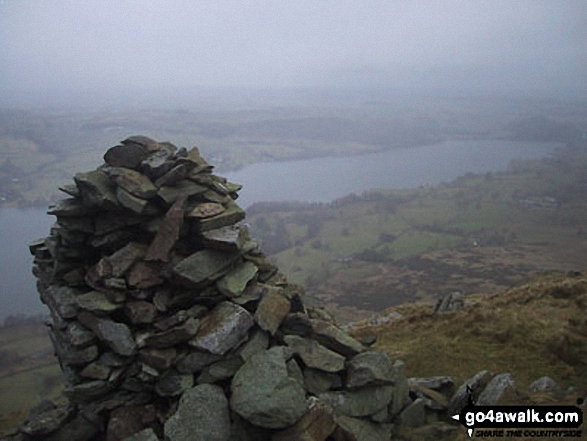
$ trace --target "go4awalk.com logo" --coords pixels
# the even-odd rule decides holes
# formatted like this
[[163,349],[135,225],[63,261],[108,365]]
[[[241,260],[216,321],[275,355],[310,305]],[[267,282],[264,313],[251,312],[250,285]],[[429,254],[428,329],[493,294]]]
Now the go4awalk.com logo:
[[[451,417],[455,420],[459,421],[467,430],[469,437],[474,436],[504,438],[526,437],[547,438],[582,438],[583,410],[577,406],[478,406],[470,402],[467,406],[462,409],[460,413]],[[579,400],[577,404],[582,405],[583,401]]]

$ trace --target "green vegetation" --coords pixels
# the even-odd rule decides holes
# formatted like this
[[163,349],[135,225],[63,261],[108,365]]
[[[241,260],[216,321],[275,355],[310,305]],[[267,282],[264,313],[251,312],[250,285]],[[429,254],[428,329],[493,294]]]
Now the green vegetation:
[[[254,236],[290,279],[309,288],[311,295],[331,306],[357,306],[356,293],[361,293],[361,303],[364,309],[375,311],[410,300],[458,289],[467,293],[493,292],[514,283],[535,272],[553,269],[582,269],[585,264],[584,255],[587,250],[587,204],[584,197],[587,187],[587,144],[573,143],[544,160],[516,162],[505,172],[465,176],[445,185],[408,190],[383,190],[348,196],[328,204],[274,203],[254,204],[247,212]],[[357,272],[364,273],[366,266],[371,268],[369,277],[356,277]],[[355,314],[339,313],[339,319]]]

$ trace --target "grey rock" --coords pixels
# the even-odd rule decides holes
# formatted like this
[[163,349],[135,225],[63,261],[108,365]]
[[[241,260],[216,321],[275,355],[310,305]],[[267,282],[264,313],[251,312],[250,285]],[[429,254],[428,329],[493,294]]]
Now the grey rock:
[[481,392],[489,382],[493,376],[488,370],[482,370],[462,384],[452,396],[448,404],[448,411],[451,416],[457,413],[468,404],[470,394],[473,401],[476,402]]
[[170,347],[187,341],[196,335],[201,327],[200,319],[190,318],[183,323],[177,326],[162,332],[149,335],[145,340],[146,346],[157,348],[161,348]]
[[331,412],[322,405],[316,399],[316,402],[312,401],[308,404],[309,410],[294,425],[273,435],[270,441],[325,441],[333,433],[337,425]]
[[201,371],[207,366],[223,359],[222,355],[212,354],[204,351],[192,350],[192,351],[178,360],[176,368],[179,372],[184,373],[196,373]]
[[407,426],[416,427],[424,425],[426,422],[426,400],[422,398],[418,398],[410,404],[402,411],[400,415],[401,423]]
[[104,154],[104,160],[108,165],[116,167],[124,167],[133,169],[137,168],[143,160],[147,159],[149,152],[145,146],[133,143],[127,143],[129,144],[118,145],[111,148]]
[[246,343],[245,343],[238,349],[238,353],[243,361],[247,361],[251,356],[257,353],[267,349],[269,345],[269,336],[266,332],[257,329],[252,334]]
[[248,261],[245,261],[229,272],[221,279],[217,281],[216,285],[219,291],[224,295],[230,298],[237,297],[241,295],[250,281],[254,278],[258,271],[257,267],[252,263]]
[[157,382],[155,386],[155,390],[158,395],[165,397],[179,396],[180,395],[193,386],[194,382],[193,375],[189,374],[183,374],[172,371],[167,371]]
[[49,331],[49,333],[53,346],[60,361],[68,365],[76,366],[85,364],[95,360],[98,356],[98,347],[95,345],[79,348],[71,345],[67,339],[62,337],[60,333],[55,330]]
[[130,286],[139,289],[145,289],[154,287],[161,284],[165,281],[161,275],[161,265],[157,262],[149,262],[139,261],[134,264],[127,276],[127,281]]
[[401,360],[397,360],[393,365],[393,377],[394,389],[392,401],[389,406],[389,413],[391,417],[396,415],[411,402],[409,396],[409,385],[407,380],[405,363]]
[[207,383],[213,383],[233,377],[238,370],[244,363],[240,357],[235,356],[227,359],[216,362],[204,368],[197,380],[198,384]]
[[555,381],[551,378],[547,376],[543,376],[530,384],[527,390],[529,393],[542,392],[549,392],[557,394],[561,394],[562,390]]
[[282,323],[280,330],[282,332],[285,334],[297,335],[302,337],[306,337],[312,334],[313,332],[312,324],[310,318],[304,313],[289,313],[285,318]]
[[239,256],[238,253],[234,253],[205,249],[192,254],[174,266],[172,273],[178,281],[188,287],[193,287],[198,288],[209,284],[218,279],[228,272]]
[[118,187],[116,190],[116,197],[120,205],[137,214],[142,215],[154,212],[154,207],[150,205],[148,200],[138,197],[130,193],[122,188]]
[[342,380],[338,374],[332,373],[310,368],[306,368],[303,372],[303,381],[306,389],[311,393],[315,395],[325,392],[329,390],[342,387]]
[[159,441],[159,439],[155,433],[152,428],[147,428],[129,437],[124,438],[122,441]]
[[121,305],[113,303],[109,300],[105,294],[97,291],[90,291],[90,292],[76,296],[76,301],[80,309],[101,314],[106,314],[119,309]]
[[195,224],[198,231],[203,232],[209,231],[236,224],[245,218],[245,213],[235,202],[229,201],[226,204],[226,210],[218,215],[202,219],[201,219]]
[[293,358],[286,362],[286,366],[287,370],[289,376],[297,381],[302,385],[304,385],[304,378],[303,373],[299,365],[296,361],[296,360]]
[[65,423],[55,432],[48,435],[43,438],[44,441],[91,441],[98,432],[98,428],[97,425],[92,423],[78,413],[76,417]]
[[100,170],[96,170],[85,173],[79,173],[75,175],[74,179],[81,195],[84,205],[90,207],[94,206],[102,208],[106,210],[115,210],[119,207],[118,200],[115,193],[114,187],[106,174]]
[[20,430],[24,433],[31,436],[43,436],[55,431],[69,418],[72,412],[71,408],[67,406],[61,406],[46,410],[37,414],[31,414],[30,418],[23,423],[20,427]]
[[119,188],[124,190],[134,196],[143,199],[149,199],[153,197],[157,194],[157,189],[148,177],[132,169],[121,167],[109,167],[104,170],[107,175],[114,179]]
[[86,382],[72,386],[67,386],[64,391],[64,393],[73,403],[84,403],[93,401],[111,391],[112,387],[106,381],[100,380],[95,380],[93,381]]
[[76,300],[77,295],[81,294],[81,291],[65,286],[59,286],[51,285],[40,290],[41,300],[48,306],[51,311],[55,311],[61,318],[66,319],[72,318],[76,316],[78,312],[78,308]]
[[295,350],[306,366],[322,370],[328,372],[338,372],[344,369],[345,358],[342,356],[324,347],[314,340],[308,339],[293,335],[285,335],[284,340],[288,346]]
[[440,313],[451,312],[456,311],[464,307],[464,298],[462,292],[455,291],[444,296],[437,301],[432,312],[436,313]]
[[173,204],[177,199],[185,197],[186,198],[194,196],[202,193],[206,191],[206,187],[200,185],[189,181],[182,181],[176,184],[178,185],[170,186],[164,186],[159,189],[158,195],[163,201],[169,205]]
[[274,429],[285,428],[295,423],[306,411],[306,400],[304,388],[295,380],[288,375],[284,350],[279,346],[256,354],[242,366],[232,379],[231,387],[232,393],[230,404],[232,409],[248,421],[257,426]]
[[155,319],[157,315],[157,310],[153,304],[147,301],[130,301],[125,304],[125,311],[126,315],[132,324],[147,324],[152,323]]
[[221,355],[236,347],[246,339],[249,330],[254,324],[253,318],[247,310],[231,302],[222,302],[207,315],[202,321],[201,326],[196,336],[188,343],[193,347],[207,351],[212,353]]
[[366,351],[355,356],[347,363],[347,387],[352,388],[361,387],[369,384],[373,385],[386,384],[393,384],[394,378],[393,365],[388,355],[380,351]]
[[66,217],[74,217],[87,216],[92,214],[93,210],[81,203],[81,200],[77,198],[72,198],[68,199],[59,200],[54,204],[49,205],[48,209],[47,214],[57,216],[61,218]]
[[[258,306],[254,318],[260,328],[268,332],[272,335],[276,333],[283,320],[291,310],[291,305],[288,299],[280,293],[280,289],[271,287],[267,289]],[[247,262],[247,263],[254,266],[254,264]]]
[[312,325],[315,335],[316,340],[324,346],[346,357],[351,357],[365,350],[364,346],[345,332],[333,324],[323,320],[311,320]]
[[179,237],[181,227],[183,223],[183,216],[186,197],[179,197],[173,204],[167,212],[163,220],[159,226],[157,233],[146,254],[145,260],[152,260],[166,262],[170,261],[170,252],[175,245]]
[[187,165],[181,163],[177,164],[176,162],[165,174],[160,177],[155,181],[155,185],[159,188],[165,186],[174,186],[184,180],[187,176],[189,171]]
[[195,440],[218,441],[228,441],[230,437],[230,423],[228,403],[220,387],[208,384],[203,384],[188,390],[182,395],[177,412],[168,419],[164,427],[165,436],[171,441],[191,441]]
[[388,424],[376,424],[372,422],[342,415],[335,418],[338,427],[334,435],[334,439],[342,439],[350,441],[388,441],[391,439],[392,431],[392,426]]
[[500,400],[506,392],[508,390],[515,390],[515,382],[511,373],[504,373],[495,376],[487,385],[479,397],[476,404],[479,405],[494,405],[498,404]]
[[339,391],[330,391],[324,392],[318,395],[318,399],[333,408],[334,412],[353,417],[365,417],[376,413],[387,408],[392,399],[393,391],[393,386],[372,386],[350,391],[345,390]]
[[[211,217],[223,213],[226,209],[222,204],[213,202],[204,202],[199,204],[192,208],[186,213],[186,217],[200,219]],[[230,238],[237,239],[241,228],[225,227],[229,229],[212,230],[210,235],[203,235],[207,239],[214,240],[218,237],[223,238]],[[236,233],[236,238],[233,238],[234,233]]]
[[451,394],[454,387],[454,382],[452,378],[447,376],[436,376],[432,377],[420,378],[413,377],[409,379],[410,384],[414,384],[443,393]]
[[129,356],[134,354],[136,350],[136,344],[132,334],[127,325],[109,319],[97,317],[85,312],[81,312],[78,317],[80,323],[94,332],[98,339],[106,343],[114,352],[125,356]]
[[141,162],[140,166],[140,170],[151,179],[155,179],[158,178],[167,172],[173,167],[174,163],[170,159],[172,155],[167,149],[162,149],[152,153],[145,159]]
[[141,349],[139,353],[139,358],[141,362],[159,371],[164,371],[170,368],[173,364],[177,356],[177,350],[174,348],[165,348],[161,349],[155,348]]
[[80,375],[85,378],[88,378],[96,380],[107,380],[112,372],[112,368],[104,365],[98,362],[93,362],[84,367],[84,369],[80,371]]
[[76,347],[82,347],[87,346],[96,341],[95,335],[76,321],[69,323],[66,329],[66,340],[72,345]]

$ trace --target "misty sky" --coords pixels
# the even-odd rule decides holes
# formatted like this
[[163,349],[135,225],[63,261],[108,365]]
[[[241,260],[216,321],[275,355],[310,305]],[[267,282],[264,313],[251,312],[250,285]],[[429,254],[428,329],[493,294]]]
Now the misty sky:
[[338,87],[389,87],[415,89],[442,89],[464,91],[564,93],[569,96],[587,95],[587,0],[523,0],[395,1],[297,0],[293,1],[247,0],[133,0],[0,0],[0,103],[76,93],[96,94],[130,90],[184,89],[228,86],[264,88],[317,86]]

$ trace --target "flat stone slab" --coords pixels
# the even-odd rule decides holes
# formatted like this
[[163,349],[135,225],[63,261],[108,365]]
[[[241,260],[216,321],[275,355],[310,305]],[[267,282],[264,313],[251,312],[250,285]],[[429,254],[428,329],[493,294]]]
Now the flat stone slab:
[[184,205],[185,207],[186,197],[180,197],[174,202],[165,215],[164,219],[160,224],[157,233],[146,254],[145,260],[150,261],[157,261],[168,262],[170,259],[170,252],[175,245],[179,237],[180,230],[183,223]]
[[515,391],[515,382],[511,373],[504,373],[495,376],[487,385],[479,397],[476,404],[479,405],[493,405],[500,404],[500,401],[506,392],[511,391]]
[[135,341],[131,332],[127,325],[104,318],[100,318],[86,312],[83,312],[78,315],[78,319],[82,325],[92,330],[98,339],[106,343],[115,353],[126,356],[134,355],[137,347]]
[[126,273],[134,263],[140,260],[145,256],[147,249],[145,245],[134,242],[129,242],[129,243],[106,258],[111,266],[111,276],[118,278],[126,274]]
[[321,320],[312,320],[311,322],[317,341],[327,348],[332,350],[347,357],[351,357],[366,350],[364,346],[345,332],[336,326],[328,322]]
[[289,376],[286,365],[286,359],[283,347],[274,347],[268,350],[253,355],[237,372],[232,380],[231,387],[232,393],[230,401],[230,405],[233,410],[252,424],[262,427],[273,429],[278,429],[290,426],[302,417],[307,410],[305,392],[299,382]]
[[182,324],[159,333],[149,335],[145,340],[146,346],[157,348],[171,347],[189,340],[197,334],[201,326],[200,320],[193,318],[189,318]]
[[126,144],[118,145],[111,148],[104,154],[104,160],[108,165],[116,167],[124,167],[134,169],[138,167],[141,163],[144,160],[149,156],[149,150],[144,145],[133,143],[128,143]]
[[204,202],[206,203],[201,203],[186,213],[186,217],[191,218],[202,219],[218,215],[224,212],[226,209],[223,205],[219,203],[209,202]]
[[238,297],[242,294],[248,284],[256,275],[258,271],[257,267],[253,263],[246,261],[240,264],[216,283],[218,290],[224,295],[230,298]]
[[209,231],[236,224],[245,218],[245,213],[234,201],[228,201],[226,204],[226,210],[222,213],[214,216],[199,220],[197,227],[198,231],[203,232]]
[[52,285],[40,290],[41,298],[51,311],[56,311],[59,316],[64,319],[72,318],[76,316],[78,311],[78,306],[76,300],[77,295],[81,294],[81,292],[75,289],[65,286],[56,286]]
[[317,341],[293,335],[287,335],[283,338],[287,345],[293,349],[300,357],[306,366],[322,370],[326,372],[338,372],[344,369],[345,365],[345,357],[332,351],[321,345]]
[[75,174],[74,180],[80,192],[84,205],[89,206],[97,206],[109,210],[113,210],[119,208],[118,200],[115,193],[114,187],[106,174],[100,170],[96,170],[88,172]]
[[367,351],[354,356],[347,364],[347,387],[352,388],[361,387],[367,385],[374,385],[393,384],[394,380],[394,374],[392,362],[388,355],[379,351]]
[[202,241],[205,246],[209,248],[214,248],[224,250],[242,250],[249,239],[249,230],[240,223],[235,225],[231,225],[217,229],[208,231],[202,233]]
[[110,167],[105,170],[108,175],[113,178],[118,186],[134,196],[144,199],[149,199],[153,197],[157,194],[157,189],[148,177],[132,169],[120,167]]
[[221,388],[210,384],[203,384],[190,389],[183,393],[176,413],[167,420],[164,427],[164,435],[171,441],[191,441],[195,440],[218,441],[228,441],[230,437],[230,422],[228,402]]
[[172,273],[175,279],[187,287],[201,287],[211,283],[229,271],[231,266],[239,257],[238,253],[225,252],[216,250],[210,250],[206,249],[197,252],[189,256],[180,262],[172,269]]
[[375,386],[362,388],[354,391],[330,391],[322,393],[318,395],[319,400],[331,406],[335,412],[348,416],[355,417],[363,417],[374,414],[387,407],[392,400],[393,390],[393,386]]
[[[261,300],[254,317],[260,328],[268,332],[272,335],[276,333],[283,320],[289,313],[291,309],[291,305],[289,300],[285,296],[280,293],[281,289],[275,289],[267,288],[267,291]],[[254,264],[247,262],[248,263],[254,266]]]
[[180,181],[174,186],[164,186],[160,188],[158,192],[158,196],[166,203],[170,205],[174,202],[181,197],[188,197],[197,195],[205,192],[208,189],[205,187],[190,181]]
[[78,305],[80,309],[87,310],[93,312],[105,314],[119,309],[122,306],[114,303],[113,303],[107,298],[105,294],[97,291],[92,291],[80,295],[75,298]]
[[213,354],[222,355],[241,344],[246,338],[249,330],[254,324],[253,318],[249,312],[243,308],[231,302],[222,302],[205,317],[202,319],[200,329],[195,337],[188,343],[192,346],[209,352]]

